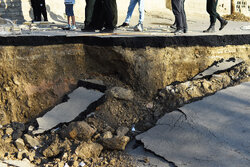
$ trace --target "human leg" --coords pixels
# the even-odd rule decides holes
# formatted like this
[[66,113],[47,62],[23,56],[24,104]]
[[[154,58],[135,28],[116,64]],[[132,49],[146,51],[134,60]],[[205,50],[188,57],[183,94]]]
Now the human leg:
[[183,32],[184,27],[183,22],[182,18],[183,20],[182,11],[183,11],[182,6],[183,8],[182,1],[184,0],[172,0],[172,9],[175,16],[176,24],[176,31],[178,30],[182,30]]
[[91,22],[94,10],[95,2],[97,0],[86,0],[85,13],[85,18],[84,25],[85,23],[85,28],[89,27]]
[[44,21],[48,21],[46,8],[45,1],[46,0],[41,0],[40,6],[41,10],[41,13],[44,19]]
[[144,18],[144,0],[140,0],[138,1],[139,9],[138,7],[139,11],[139,24],[143,24]]
[[125,23],[129,23],[133,12],[136,5],[138,1],[139,0],[130,0],[130,3],[128,8],[127,15],[125,21]]
[[116,26],[118,17],[117,16],[117,7],[116,0],[104,0],[104,7],[103,5],[104,9],[105,23],[105,29],[110,30],[114,30]]

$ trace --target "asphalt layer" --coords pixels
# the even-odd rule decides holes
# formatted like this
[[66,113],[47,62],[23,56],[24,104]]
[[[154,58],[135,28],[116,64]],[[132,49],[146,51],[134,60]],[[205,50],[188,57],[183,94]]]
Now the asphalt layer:
[[[100,33],[99,31],[93,32],[81,32],[84,23],[78,22],[76,31],[65,30],[61,29],[67,24],[57,23],[38,23],[27,26],[21,26],[22,28],[21,34],[11,35],[0,34],[0,45],[6,46],[7,45],[22,46],[33,45],[37,46],[42,45],[76,43],[81,43],[89,45],[110,46],[119,46],[137,48],[142,48],[147,46],[158,47],[163,47],[176,45],[177,46],[216,46],[237,45],[250,44],[250,22],[241,22],[229,21],[225,28],[221,31],[218,31],[220,24],[217,20],[215,33],[203,33],[202,31],[208,28],[209,24],[209,17],[207,16],[202,17],[198,16],[188,15],[188,33],[175,35],[170,27],[173,22],[172,15],[163,14],[159,16],[146,15],[144,23],[144,32],[137,32],[132,29],[137,23],[137,16],[133,17],[131,21],[130,27],[116,29],[113,33]],[[122,23],[124,16],[120,16],[118,25]]]

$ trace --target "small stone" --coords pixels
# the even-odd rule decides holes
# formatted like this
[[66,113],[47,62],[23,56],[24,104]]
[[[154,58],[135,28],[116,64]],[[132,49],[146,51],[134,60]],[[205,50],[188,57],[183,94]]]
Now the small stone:
[[0,129],[4,128],[3,127],[0,123]]
[[77,139],[81,141],[88,141],[96,131],[97,130],[93,128],[84,121],[77,121],[79,122],[74,122],[70,123],[68,127],[67,126],[67,131],[68,137],[72,138],[73,139]]
[[23,139],[19,138],[15,141],[15,144],[18,150],[24,150],[25,149],[25,145]]
[[111,88],[111,89],[107,91],[107,94],[115,98],[123,100],[131,100],[129,101],[133,100],[134,96],[132,91],[131,90],[120,87],[115,87]]
[[98,157],[100,154],[103,148],[103,146],[97,143],[89,142],[90,143],[84,142],[82,143],[77,147],[75,152],[77,156],[83,159],[92,158]]
[[107,139],[103,139],[102,142],[103,146],[109,149],[114,150],[121,150],[121,151],[125,150],[125,148],[130,139],[128,136],[124,136],[120,137],[121,136],[115,136],[115,137]]
[[30,125],[32,126],[29,126],[28,131],[33,131],[34,130],[34,126]]
[[147,104],[146,107],[146,108],[151,109],[154,107],[153,102],[151,102]]
[[41,147],[41,144],[39,140],[38,139],[27,134],[24,135],[24,140],[26,144],[27,144],[31,147],[33,148],[37,147]]
[[5,130],[5,134],[10,135],[12,134],[14,130],[12,128],[8,128]]
[[82,160],[79,164],[80,167],[84,167],[86,165]]
[[20,160],[22,160],[24,157],[25,159],[27,155],[26,152],[22,151],[18,151],[20,152],[17,152],[16,158]]
[[111,132],[110,131],[106,131],[105,133],[104,131],[103,138],[112,138],[113,136]]
[[58,162],[57,164],[57,167],[64,167],[64,162],[60,161],[62,162]]
[[126,135],[128,133],[129,129],[130,128],[124,127],[119,127],[116,132],[117,134],[117,136],[121,136],[121,137]]
[[57,141],[53,143],[42,152],[42,154],[46,157],[54,157],[61,153],[62,149],[61,151],[61,147],[60,147],[58,142]]

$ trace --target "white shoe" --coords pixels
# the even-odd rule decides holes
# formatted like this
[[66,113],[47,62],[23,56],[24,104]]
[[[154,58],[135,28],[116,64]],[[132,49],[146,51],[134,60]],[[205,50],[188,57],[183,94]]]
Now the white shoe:
[[69,24],[67,25],[62,29],[64,29],[69,30],[71,27]]
[[76,30],[76,26],[74,25],[72,25],[70,29],[72,30]]
[[143,30],[143,24],[140,23],[138,24],[134,27],[134,31],[138,31],[142,32]]

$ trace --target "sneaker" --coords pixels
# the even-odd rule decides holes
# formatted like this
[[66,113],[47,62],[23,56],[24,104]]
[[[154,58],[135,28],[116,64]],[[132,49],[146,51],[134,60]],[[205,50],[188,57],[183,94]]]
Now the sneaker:
[[118,28],[123,27],[128,27],[129,25],[129,23],[124,22],[122,25],[118,26]]
[[71,30],[76,30],[76,26],[74,25],[72,25],[70,29]]
[[64,27],[62,28],[65,30],[69,30],[71,27],[69,24]]
[[139,24],[141,23],[137,24],[134,28],[134,31],[138,31],[142,32],[143,30],[143,24]]

